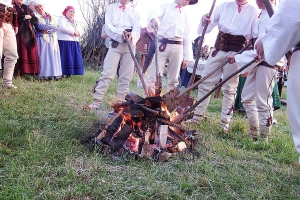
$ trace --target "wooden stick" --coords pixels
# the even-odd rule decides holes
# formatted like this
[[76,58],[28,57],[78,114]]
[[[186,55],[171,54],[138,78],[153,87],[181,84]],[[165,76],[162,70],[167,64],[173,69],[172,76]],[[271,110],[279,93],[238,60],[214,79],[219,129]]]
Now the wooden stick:
[[[198,50],[196,57],[196,59],[193,70],[191,78],[190,78],[187,86],[191,86],[193,83],[195,79],[197,67],[199,61],[203,43],[205,34],[208,26],[209,24],[207,21],[202,32],[201,38],[199,43]],[[213,0],[213,1],[210,11],[208,15],[208,18],[210,18],[212,13],[215,6],[216,0]]]
[[127,44],[132,58],[134,62],[134,65],[138,73],[138,75],[141,81],[146,97],[150,97],[149,96],[146,84],[145,83],[141,70],[141,68],[138,63],[138,62],[133,53],[132,48],[128,39],[128,37],[125,33],[125,40]]

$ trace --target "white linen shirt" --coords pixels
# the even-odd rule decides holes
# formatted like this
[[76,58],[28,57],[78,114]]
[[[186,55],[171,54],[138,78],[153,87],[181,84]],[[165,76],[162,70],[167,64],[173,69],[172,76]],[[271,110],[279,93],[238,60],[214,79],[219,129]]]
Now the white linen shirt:
[[9,0],[0,0],[0,4],[1,4],[5,5],[9,7],[13,7],[11,3],[13,1]]
[[122,4],[118,2],[118,3],[111,4],[107,7],[105,15],[105,18],[106,32],[109,37],[121,43],[123,43],[124,42],[122,36],[123,31],[126,29],[132,29],[131,36],[132,34],[132,43],[134,46],[139,39],[140,37],[140,16],[136,9],[130,6],[130,4],[125,5],[126,7],[123,13],[122,8],[119,7],[123,5]]
[[[257,21],[253,30],[253,38],[259,38],[263,36],[265,32],[265,28],[270,19],[266,9],[261,10],[261,14]],[[250,62],[254,58],[257,53],[256,54],[256,50],[247,50],[249,51],[245,51],[241,54],[239,54],[235,55],[235,60],[239,68],[243,67],[245,65]],[[246,71],[249,71],[250,68],[247,68]]]
[[158,20],[159,24],[158,34],[157,32],[158,37],[162,37],[170,39],[175,39],[177,40],[182,37],[183,43],[184,60],[191,61],[193,61],[192,42],[192,41],[189,36],[190,24],[189,26],[188,19],[186,13],[185,7],[180,8],[176,8],[177,4],[174,2],[172,3],[164,4],[152,12],[148,15],[149,19],[149,23],[154,18]]
[[300,41],[300,10],[299,12],[300,6],[300,0],[282,0],[279,5],[278,10],[272,17],[266,27],[264,36],[262,36],[262,40],[264,48],[264,57],[266,62],[271,65],[275,65],[278,60],[286,53],[291,49],[295,47]]
[[58,27],[57,34],[58,40],[73,41],[79,41],[78,37],[73,36],[76,30],[76,20],[73,25],[65,16],[60,16],[58,20]]
[[[258,15],[258,9],[254,6],[248,3],[241,6],[242,8],[240,14],[238,11],[238,6],[235,1],[230,2],[225,2],[220,5],[216,7],[215,11],[211,14],[211,23],[209,24],[206,32],[208,33],[216,26],[218,26],[219,31],[233,35],[242,35],[248,40],[252,38],[252,32],[256,22]],[[201,22],[198,28],[198,35],[202,34],[203,27],[201,26]]]

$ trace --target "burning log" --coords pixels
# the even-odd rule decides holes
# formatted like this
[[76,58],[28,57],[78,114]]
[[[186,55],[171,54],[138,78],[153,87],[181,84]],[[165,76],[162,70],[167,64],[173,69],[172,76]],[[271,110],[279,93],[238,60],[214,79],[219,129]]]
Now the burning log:
[[187,127],[171,122],[171,117],[160,96],[142,98],[136,94],[130,93],[126,98],[126,102],[113,104],[112,107],[115,111],[114,115],[111,119],[109,123],[101,127],[101,132],[95,139],[95,144],[105,145],[106,149],[109,148],[111,153],[115,156],[120,154],[125,151],[146,158],[161,161],[168,160],[173,153],[179,152],[192,146],[193,134],[194,136],[195,131],[190,131]]

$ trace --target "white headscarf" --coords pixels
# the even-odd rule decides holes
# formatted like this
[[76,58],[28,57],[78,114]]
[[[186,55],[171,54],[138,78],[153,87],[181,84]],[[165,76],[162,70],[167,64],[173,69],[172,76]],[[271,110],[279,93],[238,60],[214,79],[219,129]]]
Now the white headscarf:
[[31,4],[34,0],[27,0],[26,3],[27,6]]
[[44,5],[43,1],[41,0],[34,0],[33,3],[34,6],[40,5]]

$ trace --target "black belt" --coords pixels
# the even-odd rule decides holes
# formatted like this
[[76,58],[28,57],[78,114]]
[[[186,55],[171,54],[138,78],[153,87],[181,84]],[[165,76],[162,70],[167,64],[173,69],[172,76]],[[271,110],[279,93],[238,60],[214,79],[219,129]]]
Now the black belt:
[[225,51],[232,51],[237,52],[243,48],[246,44],[246,42],[247,42],[245,37],[241,35],[237,35],[237,36],[226,33],[224,33],[220,31],[218,35],[215,43],[215,47],[216,51],[220,50]]
[[164,38],[159,40],[158,41],[164,44],[175,44],[182,45],[183,43],[183,41],[179,41],[171,40]]
[[160,46],[159,47],[159,51],[162,52],[166,49],[168,43],[169,44],[173,44],[182,45],[183,43],[183,41],[179,41],[171,40],[164,38],[161,39],[157,41],[161,42]]

